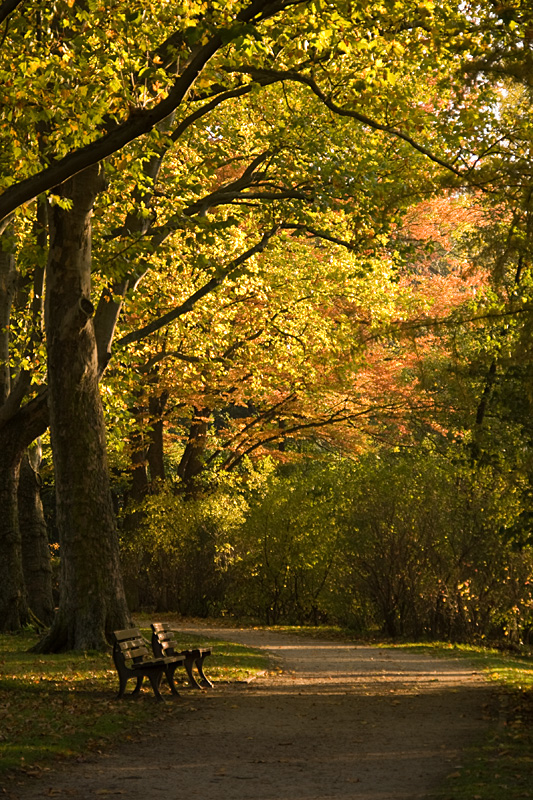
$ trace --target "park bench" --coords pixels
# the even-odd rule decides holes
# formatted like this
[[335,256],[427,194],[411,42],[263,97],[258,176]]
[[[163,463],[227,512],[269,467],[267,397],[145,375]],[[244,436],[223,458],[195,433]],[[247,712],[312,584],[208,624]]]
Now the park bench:
[[[211,649],[203,647],[190,649],[180,650],[176,638],[176,632],[166,623],[156,623],[151,624],[152,632],[152,647],[154,656],[164,658],[168,661],[176,659],[175,665],[171,662],[167,667],[165,673],[172,686],[172,677],[177,666],[183,663],[187,672],[190,686],[196,688],[206,688],[214,686],[206,676],[203,670],[203,662],[206,657],[211,654]],[[200,684],[192,672],[195,665],[200,678]]]
[[[140,691],[144,677],[148,677],[157,700],[163,701],[159,688],[163,674],[167,675],[172,694],[178,694],[172,676],[177,666],[184,663],[185,657],[181,658],[177,655],[171,658],[159,657],[154,658],[147,645],[139,629],[133,628],[113,632],[113,658],[119,678],[119,691],[116,699],[123,698],[128,679],[135,678],[137,683],[131,695],[136,697]],[[168,670],[172,664],[172,671]]]

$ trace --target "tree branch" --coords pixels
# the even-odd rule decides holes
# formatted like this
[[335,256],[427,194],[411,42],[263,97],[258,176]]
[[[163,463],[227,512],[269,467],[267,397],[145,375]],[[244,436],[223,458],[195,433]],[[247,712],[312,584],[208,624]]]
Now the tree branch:
[[[147,133],[179,107],[199,75],[213,55],[230,41],[240,35],[239,27],[233,26],[216,32],[193,56],[181,75],[176,80],[168,95],[152,108],[147,110],[135,109],[126,120],[104,133],[92,143],[71,152],[56,162],[32,176],[12,184],[0,197],[0,223],[14,210],[43,192],[47,191],[88,167],[101,161],[119,150],[131,141]],[[304,0],[252,0],[249,6],[242,10],[236,17],[237,22],[258,22],[268,18],[290,6],[300,4]]]
[[392,135],[408,143],[416,150],[431,160],[457,176],[464,179],[467,173],[458,169],[451,163],[440,157],[422,145],[401,129],[377,121],[360,112],[339,106],[328,97],[319,87],[313,79],[292,70],[284,71],[261,69],[248,66],[239,68],[230,68],[232,72],[237,73],[247,74],[258,80],[281,81],[286,80],[300,83],[310,88],[326,107],[336,115],[354,119],[369,127]]
[[[377,410],[370,406],[358,412],[339,414],[341,413],[333,414],[325,420],[317,420],[304,423],[295,423],[291,427],[280,429],[279,433],[273,434],[267,437],[247,446],[241,453],[231,454],[222,465],[222,469],[230,471],[247,456],[260,447],[282,439],[289,438],[294,434],[305,430],[321,428],[352,420],[369,414]],[[387,404],[381,408],[390,408]]]
[[16,381],[10,391],[5,401],[0,407],[0,428],[18,412],[31,384],[32,373],[28,370],[21,370]]
[[300,223],[282,223],[280,227],[281,229],[297,231],[307,233],[312,237],[322,239],[350,250],[354,249],[355,245],[347,241],[334,236],[325,231]]
[[233,181],[222,186],[203,198],[190,204],[183,212],[185,216],[190,217],[198,214],[205,215],[210,208],[226,203],[230,203],[237,198],[240,193],[245,189],[250,187],[260,177],[255,174],[255,170],[271,155],[271,151],[265,151],[254,158],[239,177]]
[[279,228],[275,227],[263,235],[260,241],[231,262],[222,273],[211,279],[193,294],[183,303],[171,311],[140,329],[124,336],[117,343],[117,347],[124,347],[129,344],[139,341],[177,319],[191,310],[198,301],[214,290],[252,256],[262,252],[272,237],[278,232]]
[[4,0],[0,6],[0,24],[4,22],[16,8],[17,6],[21,4],[22,0]]

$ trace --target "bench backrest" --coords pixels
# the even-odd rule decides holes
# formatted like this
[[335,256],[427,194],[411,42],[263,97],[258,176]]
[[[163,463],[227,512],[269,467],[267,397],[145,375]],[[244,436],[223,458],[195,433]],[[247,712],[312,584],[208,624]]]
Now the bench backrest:
[[133,628],[114,632],[114,646],[113,651],[115,657],[120,656],[126,661],[131,661],[134,663],[138,663],[152,656],[142,635],[139,629]]
[[166,623],[152,623],[151,627],[153,632],[152,639],[152,647],[155,655],[162,656],[173,656],[180,653],[176,637],[174,631],[170,629]]

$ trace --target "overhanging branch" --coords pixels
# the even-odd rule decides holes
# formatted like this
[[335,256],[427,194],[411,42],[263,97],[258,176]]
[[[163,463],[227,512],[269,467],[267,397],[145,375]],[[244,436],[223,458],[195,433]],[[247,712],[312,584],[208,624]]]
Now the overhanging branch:
[[189,297],[186,301],[164,315],[138,330],[130,333],[118,340],[116,347],[124,347],[129,344],[139,341],[169,324],[190,311],[198,301],[213,291],[235,272],[248,260],[253,256],[263,251],[272,237],[278,232],[279,228],[275,227],[264,234],[260,241],[236,258],[225,268],[223,272],[211,279]]
[[358,418],[363,417],[375,412],[378,407],[380,410],[394,408],[395,404],[387,404],[379,407],[368,406],[358,412],[335,413],[324,419],[305,422],[296,422],[289,427],[280,429],[279,432],[266,437],[246,446],[241,452],[230,454],[226,460],[222,465],[222,469],[231,470],[241,462],[246,457],[259,448],[287,438],[306,430],[314,430],[339,424],[345,422],[352,421]]
[[[0,197],[0,223],[14,210],[30,200],[60,184],[86,168],[99,162],[120,150],[128,143],[151,131],[178,108],[212,56],[230,41],[241,34],[237,25],[216,32],[193,56],[181,75],[177,78],[167,96],[150,109],[135,109],[126,120],[107,131],[100,130],[100,136],[90,144],[72,151],[59,160],[32,176],[12,184]],[[301,4],[302,0],[251,0],[253,1],[236,16],[236,22],[260,22],[291,6]],[[0,7],[10,11],[11,5],[8,0]]]
[[259,82],[267,80],[271,82],[280,81],[291,81],[303,84],[309,88],[331,112],[338,116],[355,119],[371,129],[381,131],[389,134],[404,141],[429,159],[462,179],[467,178],[467,172],[458,169],[451,163],[437,155],[414,139],[410,135],[398,128],[380,122],[360,112],[339,106],[324,93],[312,78],[291,70],[281,71],[255,68],[251,66],[230,69],[233,73],[249,74],[253,79]]
[[284,223],[280,226],[281,229],[297,231],[307,233],[312,237],[319,238],[350,250],[354,249],[355,245],[352,243],[334,236],[326,231],[300,223]]
[[17,6],[21,4],[22,0],[4,0],[0,6],[0,24],[4,22],[16,8]]

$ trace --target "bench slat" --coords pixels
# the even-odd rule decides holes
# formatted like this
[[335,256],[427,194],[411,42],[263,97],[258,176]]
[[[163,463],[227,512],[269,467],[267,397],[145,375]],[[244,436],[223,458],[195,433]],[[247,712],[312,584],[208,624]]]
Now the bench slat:
[[117,641],[121,641],[131,639],[131,640],[140,639],[142,640],[142,636],[138,628],[132,628],[112,632],[114,636]]

